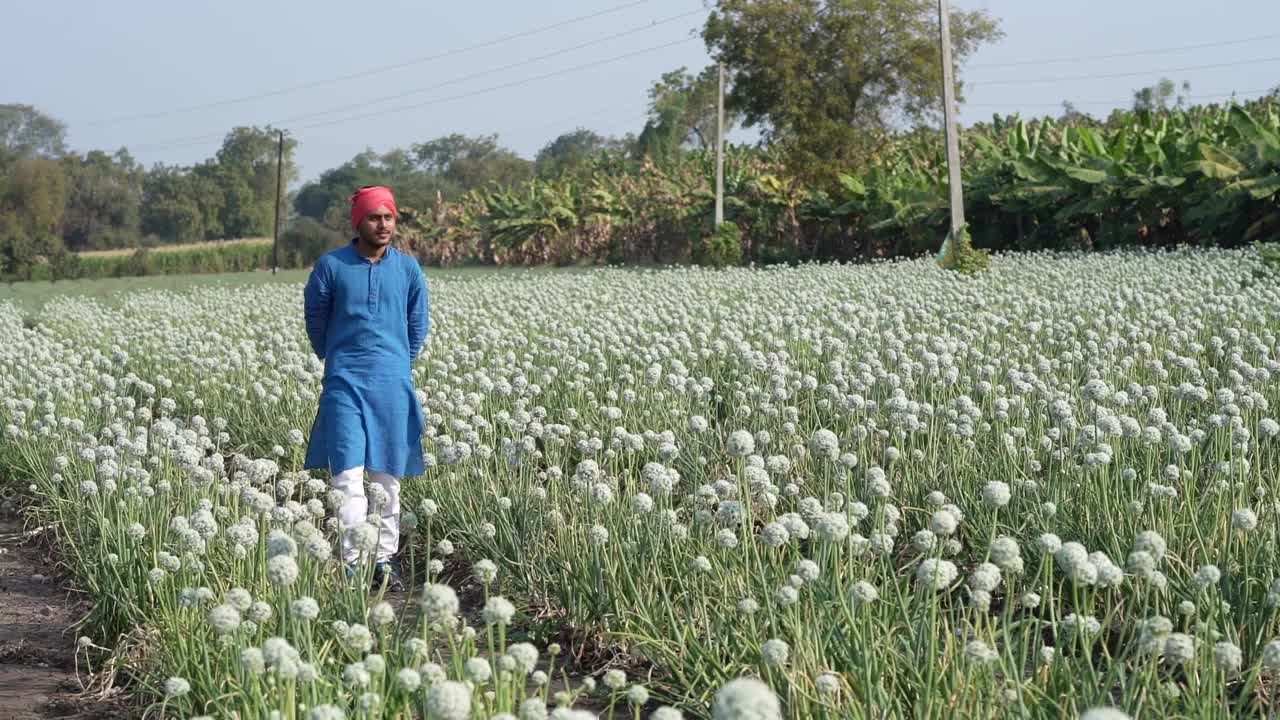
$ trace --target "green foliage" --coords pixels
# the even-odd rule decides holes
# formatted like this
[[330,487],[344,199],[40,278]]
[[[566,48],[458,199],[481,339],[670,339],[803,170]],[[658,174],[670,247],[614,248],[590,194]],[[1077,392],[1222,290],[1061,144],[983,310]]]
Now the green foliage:
[[57,160],[30,154],[12,161],[0,183],[0,280],[30,279],[35,267],[42,257],[63,247],[57,232],[58,226],[68,193],[67,180]]
[[97,256],[84,256],[79,259],[78,277],[91,279],[181,274],[197,274],[239,272],[271,268],[272,248],[271,243],[227,243],[222,245],[202,246],[189,249],[157,251],[142,247],[127,255]]
[[73,155],[64,158],[63,168],[70,180],[70,190],[61,220],[62,236],[68,249],[74,251],[120,248],[137,242],[140,234],[143,169],[124,149],[112,155],[99,151],[91,151],[82,157]]
[[[713,149],[717,134],[719,79],[717,65],[711,64],[696,75],[689,73],[685,67],[663,74],[650,88],[650,119],[645,129],[655,126],[661,127],[665,141],[678,147],[689,146],[700,149]],[[738,114],[726,108],[725,133],[738,122]]]
[[1259,242],[1254,244],[1265,266],[1273,272],[1280,273],[1280,243],[1265,243]]
[[309,217],[300,217],[290,224],[288,228],[282,232],[279,245],[279,256],[280,267],[292,268],[309,266],[324,253],[349,242],[347,235],[336,231]]
[[537,177],[543,179],[556,179],[568,174],[576,175],[589,172],[597,156],[607,151],[624,152],[628,149],[627,141],[603,136],[584,128],[579,128],[574,131],[562,134],[550,142],[539,151],[535,159],[535,168]]
[[714,267],[726,267],[740,265],[742,261],[742,232],[735,223],[726,221],[710,233],[703,236],[695,247],[693,259],[697,264]]
[[988,250],[980,250],[973,247],[967,225],[961,227],[958,238],[949,233],[939,254],[939,264],[945,269],[957,271],[966,274],[974,274],[987,269],[991,261]]
[[31,106],[20,104],[0,104],[0,146],[6,153],[19,157],[39,156],[50,157],[57,157],[66,153],[65,144],[66,127],[63,123],[43,113]]
[[[784,149],[790,171],[812,185],[830,182],[839,170],[864,160],[875,152],[892,120],[904,118],[919,123],[937,116],[942,86],[938,46],[937,3],[932,0],[718,0],[702,32],[710,52],[733,70],[727,105],[742,114],[745,125],[763,127],[766,139]],[[954,61],[961,65],[980,45],[1002,37],[996,20],[986,13],[953,11],[950,22]]]

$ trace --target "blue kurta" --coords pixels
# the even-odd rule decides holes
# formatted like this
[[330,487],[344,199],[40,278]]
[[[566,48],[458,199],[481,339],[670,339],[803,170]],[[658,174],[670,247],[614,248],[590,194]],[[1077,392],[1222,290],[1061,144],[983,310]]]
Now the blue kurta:
[[428,293],[419,263],[412,257],[388,247],[380,261],[372,262],[358,253],[354,242],[324,254],[315,264],[304,291],[304,313],[307,334],[315,354],[325,362],[322,391],[306,454],[305,468],[327,468],[332,474],[358,466],[402,477],[424,472],[420,437],[425,423],[412,383],[411,364],[428,336]]

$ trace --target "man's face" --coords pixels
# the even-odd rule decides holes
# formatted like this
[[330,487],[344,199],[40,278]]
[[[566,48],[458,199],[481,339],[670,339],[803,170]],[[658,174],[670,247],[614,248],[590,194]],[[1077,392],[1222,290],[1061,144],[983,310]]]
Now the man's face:
[[374,247],[381,247],[389,244],[394,231],[396,222],[394,213],[384,206],[380,206],[369,213],[361,220],[357,227],[357,231],[361,239],[367,244]]

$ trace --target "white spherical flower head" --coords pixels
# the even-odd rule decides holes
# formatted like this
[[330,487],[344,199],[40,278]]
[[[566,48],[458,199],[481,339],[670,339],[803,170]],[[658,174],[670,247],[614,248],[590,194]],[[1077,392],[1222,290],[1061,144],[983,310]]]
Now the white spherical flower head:
[[726,449],[729,455],[733,457],[744,457],[755,452],[755,440],[751,433],[745,430],[737,430],[730,433],[726,442]]
[[228,604],[217,605],[209,611],[208,620],[216,635],[227,635],[234,632],[240,627],[241,621],[240,612],[234,607]]
[[638,492],[632,499],[632,511],[638,514],[643,514],[651,512],[654,507],[654,502],[651,496],[643,492]]
[[955,533],[958,525],[958,520],[954,514],[947,510],[943,509],[934,512],[931,516],[929,530],[934,534],[940,537],[947,537]]
[[539,652],[536,647],[529,643],[524,642],[513,644],[507,648],[507,653],[515,662],[515,670],[520,673],[527,674],[534,672],[539,658]]
[[955,580],[959,571],[953,562],[936,558],[925,558],[918,567],[916,575],[918,584],[927,589],[938,591],[947,589]]
[[369,611],[369,616],[370,624],[376,626],[383,626],[391,624],[395,621],[395,612],[393,606],[386,601],[382,601],[373,606]]
[[787,544],[790,538],[790,534],[786,526],[779,522],[770,522],[763,527],[760,533],[760,540],[766,547],[776,548]]
[[460,682],[445,680],[431,686],[427,693],[425,704],[427,719],[432,720],[469,720],[471,713],[472,696],[470,687]]
[[826,429],[819,429],[811,435],[808,448],[815,457],[835,461],[839,456],[840,452],[839,441],[834,432]]
[[420,602],[425,618],[429,622],[440,622],[449,620],[457,615],[460,605],[455,591],[450,586],[443,584],[429,584],[424,587]]
[[323,704],[312,707],[308,715],[309,720],[345,720],[346,716],[344,711],[340,708],[331,704]]
[[385,672],[386,668],[386,662],[383,656],[377,653],[367,655],[362,662],[363,667],[371,674],[381,674]]
[[1234,510],[1231,521],[1233,528],[1245,532],[1249,532],[1257,528],[1258,523],[1258,519],[1256,514],[1253,510],[1246,508]]
[[607,544],[609,539],[609,531],[601,525],[595,524],[588,531],[588,540],[594,545],[599,546],[603,546]]
[[787,662],[789,654],[789,646],[784,640],[774,638],[766,641],[761,648],[761,657],[763,662],[767,665],[777,667],[784,666]]
[[1163,651],[1166,662],[1173,664],[1187,663],[1194,659],[1196,650],[1195,639],[1183,633],[1171,633],[1165,638]]
[[989,593],[995,591],[1001,583],[1002,579],[1002,574],[1000,568],[992,563],[981,563],[971,573],[968,583],[970,587],[976,590],[981,590]]
[[879,599],[879,594],[877,588],[866,580],[861,580],[854,583],[850,589],[850,597],[857,603],[872,603]]
[[378,541],[378,528],[371,524],[365,522],[350,528],[347,532],[347,539],[351,546],[361,553],[367,555],[371,553],[376,549]]
[[288,586],[293,584],[297,579],[299,571],[297,564],[293,557],[289,555],[282,554],[269,558],[266,572],[268,579],[276,586]]
[[1010,502],[1011,494],[1010,488],[1008,484],[1000,481],[991,481],[986,484],[982,492],[982,497],[984,504],[991,508],[1000,508],[1006,506]]
[[1096,707],[1088,710],[1081,715],[1079,720],[1131,720],[1130,716],[1117,708],[1109,707]]
[[605,687],[615,691],[623,688],[626,684],[627,680],[625,672],[619,669],[611,669],[604,674],[603,681]]
[[498,569],[495,563],[488,559],[481,559],[474,564],[473,569],[473,574],[476,580],[484,584],[490,584],[495,581],[498,573]]
[[314,620],[318,617],[320,610],[319,606],[316,600],[308,596],[304,596],[293,601],[290,605],[290,611],[294,618],[306,621]]
[[191,688],[190,683],[184,678],[175,676],[167,679],[164,684],[166,697],[181,697],[189,693]]
[[966,659],[973,663],[980,664],[984,664],[993,662],[999,659],[999,654],[986,643],[980,640],[972,640],[966,644],[964,652]]
[[464,673],[469,681],[477,685],[481,685],[489,681],[492,676],[492,669],[488,661],[482,658],[474,657],[467,660],[464,665]]
[[1221,641],[1215,644],[1213,653],[1215,664],[1219,671],[1229,674],[1237,673],[1243,664],[1243,653],[1239,647],[1229,641]]
[[647,703],[649,699],[649,691],[642,685],[637,684],[631,686],[626,692],[627,701],[632,705],[639,707]]
[[241,612],[248,611],[252,605],[253,600],[252,595],[246,588],[235,587],[228,590],[225,595],[226,602]]
[[848,537],[850,533],[850,526],[846,515],[840,512],[826,512],[819,515],[815,522],[814,531],[818,539],[833,544],[843,543]]
[[1267,670],[1272,672],[1280,670],[1280,639],[1269,641],[1262,649],[1261,657],[1262,667]]
[[839,676],[833,673],[827,672],[819,675],[815,680],[815,687],[821,695],[830,696],[839,694],[841,684]]
[[519,720],[547,720],[548,714],[546,704],[541,697],[536,697],[525,700],[521,703],[518,716]]
[[360,624],[353,624],[348,627],[343,635],[342,639],[347,649],[356,652],[364,653],[372,649],[374,642],[374,638],[372,633],[367,626]]
[[683,720],[683,715],[681,711],[675,708],[668,706],[662,706],[658,708],[649,716],[650,720]]
[[505,598],[498,596],[492,596],[486,603],[481,613],[482,617],[486,623],[504,625],[509,625],[515,613],[515,608],[513,604]]
[[1147,552],[1158,562],[1163,558],[1167,550],[1166,542],[1158,532],[1151,530],[1139,532],[1135,539],[1133,550]]
[[1217,566],[1211,564],[1207,564],[1199,567],[1193,578],[1193,584],[1200,588],[1207,588],[1215,585],[1221,580],[1221,572]]
[[727,683],[716,693],[712,707],[712,720],[781,720],[782,716],[781,706],[775,693],[761,681],[751,678],[738,678]]
[[1050,533],[1043,533],[1037,539],[1036,545],[1043,553],[1053,555],[1062,547],[1062,541],[1056,534]]

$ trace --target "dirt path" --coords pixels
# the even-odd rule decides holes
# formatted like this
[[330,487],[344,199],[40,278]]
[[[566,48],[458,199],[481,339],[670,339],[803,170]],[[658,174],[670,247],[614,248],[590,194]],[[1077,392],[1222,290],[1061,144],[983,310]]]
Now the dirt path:
[[0,507],[0,720],[29,720],[55,717],[83,719],[120,716],[106,708],[87,707],[75,699],[81,688],[76,678],[73,659],[75,637],[65,630],[76,618],[73,601],[54,578],[56,569],[38,544],[22,542],[23,523],[6,507]]

